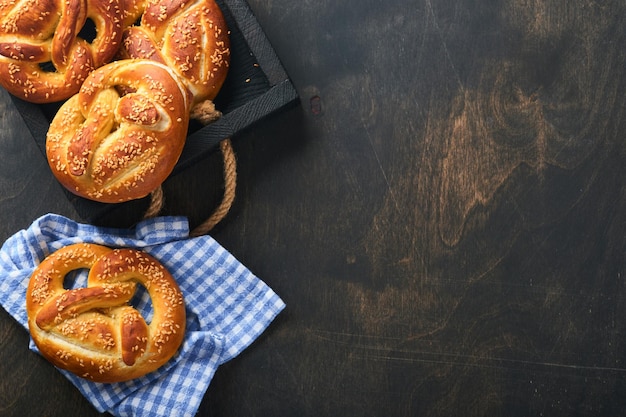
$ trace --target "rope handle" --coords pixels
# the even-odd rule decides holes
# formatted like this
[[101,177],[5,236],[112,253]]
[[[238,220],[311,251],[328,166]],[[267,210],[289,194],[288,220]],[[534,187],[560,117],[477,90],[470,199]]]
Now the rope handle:
[[[219,205],[207,219],[190,232],[190,237],[195,237],[207,234],[210,231],[228,214],[235,198],[237,177],[236,163],[236,159],[231,140],[232,139],[228,138],[220,141],[220,148],[223,159],[224,193],[221,201]],[[160,186],[152,192],[150,196],[150,204],[144,215],[144,219],[152,218],[158,215],[164,205],[164,195],[162,186]]]

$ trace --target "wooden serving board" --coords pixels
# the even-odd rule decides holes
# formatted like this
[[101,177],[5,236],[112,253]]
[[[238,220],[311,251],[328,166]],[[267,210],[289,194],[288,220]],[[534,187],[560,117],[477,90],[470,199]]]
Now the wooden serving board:
[[[273,113],[287,106],[297,103],[298,95],[274,50],[245,0],[216,0],[223,12],[230,32],[231,50],[231,64],[227,78],[215,101],[216,107],[224,114],[219,120],[207,126],[191,123],[185,148],[172,174],[173,175],[204,159],[221,140],[232,137]],[[60,104],[40,105],[29,103],[12,96],[13,102],[24,119],[34,140],[45,156],[45,143],[48,127]],[[94,221],[106,213],[121,206],[142,204],[142,201],[119,204],[107,204],[90,201],[67,192],[68,197],[81,217],[86,221]]]

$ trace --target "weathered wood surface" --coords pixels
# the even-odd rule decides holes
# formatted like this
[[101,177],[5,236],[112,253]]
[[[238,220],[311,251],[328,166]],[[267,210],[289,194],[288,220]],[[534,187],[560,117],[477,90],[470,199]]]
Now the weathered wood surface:
[[[234,139],[239,167],[237,198],[229,216],[212,235],[281,295],[288,306],[266,333],[243,354],[219,369],[201,407],[201,416],[540,416],[617,416],[626,408],[626,128],[626,5],[623,1],[421,0],[291,2],[248,0],[301,95],[302,106],[277,115]],[[49,210],[70,216],[74,213],[25,135],[24,127],[1,95],[0,230],[4,239]],[[4,312],[0,317],[0,415],[97,415],[80,395],[42,360],[27,351],[27,335]],[[166,214],[187,214],[195,225],[207,216],[219,195],[219,159],[217,155],[168,181]],[[102,225],[132,224],[138,214],[130,212],[101,219]]]

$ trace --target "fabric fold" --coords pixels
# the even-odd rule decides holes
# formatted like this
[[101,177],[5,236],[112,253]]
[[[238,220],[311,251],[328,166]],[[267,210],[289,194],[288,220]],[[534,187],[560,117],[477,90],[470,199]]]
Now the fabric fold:
[[[79,223],[59,215],[49,214],[34,221],[28,229],[17,232],[6,241],[0,250],[0,305],[27,330],[27,317],[25,309],[25,296],[30,276],[38,264],[48,255],[61,247],[80,242],[95,243],[112,247],[126,247],[144,250],[160,261],[176,279],[184,295],[187,314],[187,324],[185,338],[177,354],[163,367],[143,377],[131,381],[111,384],[94,383],[60,370],[100,412],[108,412],[117,416],[133,416],[152,417],[169,416],[174,408],[182,416],[194,416],[219,365],[237,356],[253,342],[285,307],[284,302],[268,285],[256,276],[210,236],[190,238],[188,223],[185,217],[161,217],[143,221],[132,229],[101,228]],[[149,295],[144,291],[134,305],[147,318],[150,314]],[[77,286],[86,285],[86,271],[79,271],[72,285]],[[36,352],[37,348],[31,340],[30,349]]]

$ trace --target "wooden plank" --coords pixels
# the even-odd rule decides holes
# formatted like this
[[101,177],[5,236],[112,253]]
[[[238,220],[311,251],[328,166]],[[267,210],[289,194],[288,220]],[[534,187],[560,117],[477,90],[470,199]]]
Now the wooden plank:
[[[249,0],[250,6],[296,88],[303,106],[285,110],[242,132],[234,144],[238,160],[238,188],[234,207],[212,235],[287,301],[287,308],[254,345],[219,369],[200,407],[200,416],[541,416],[614,416],[623,414],[626,364],[626,183],[625,109],[626,83],[626,4],[622,1],[420,1],[301,2]],[[26,334],[6,316],[0,315],[0,410],[7,415],[98,415],[61,377],[25,349]],[[20,125],[6,118],[11,134],[0,133],[2,190],[13,190],[13,196],[0,202],[5,237],[38,212],[73,209],[36,164],[32,178],[15,173],[36,150],[32,146],[16,156]],[[207,163],[198,163],[171,178],[165,186],[167,214],[188,214],[193,226],[209,216],[221,192],[219,155],[210,155]],[[101,219],[105,225],[131,223],[140,210]],[[34,387],[28,391],[17,390],[14,381]]]

